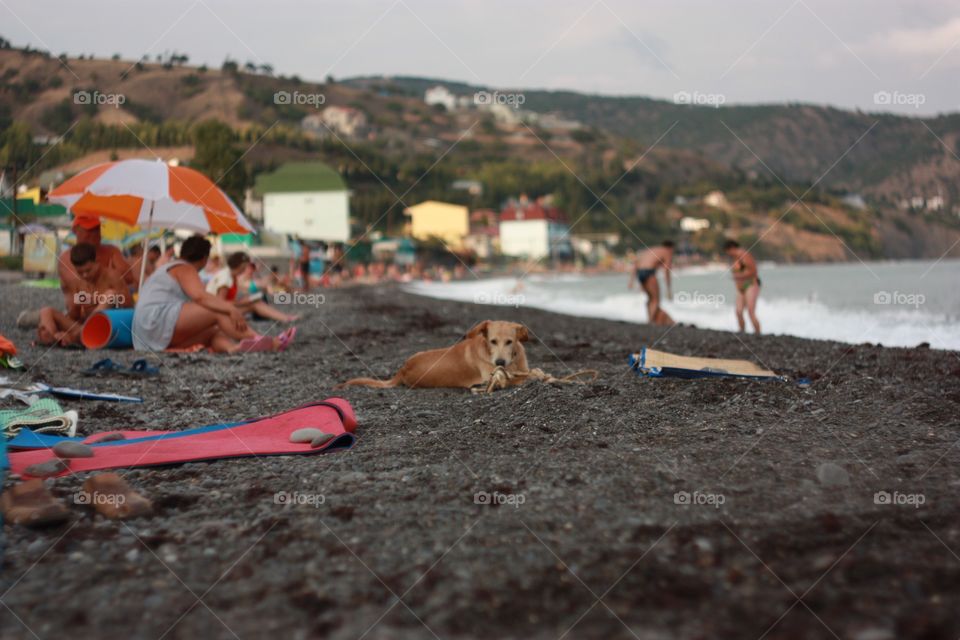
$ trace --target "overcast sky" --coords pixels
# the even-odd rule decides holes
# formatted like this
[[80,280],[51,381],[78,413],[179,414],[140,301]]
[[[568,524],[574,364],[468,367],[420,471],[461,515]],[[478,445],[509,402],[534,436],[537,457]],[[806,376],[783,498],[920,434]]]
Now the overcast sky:
[[371,1],[243,0],[0,0],[0,34],[18,46],[29,45],[54,53],[138,56],[173,51],[189,54],[191,63],[218,66],[226,58],[272,64],[278,73],[312,79],[374,74],[427,76],[507,88],[544,88],[671,99],[679,93],[732,103],[802,102],[921,115],[960,111],[960,3],[956,0],[685,0],[642,2],[635,0],[375,0]]

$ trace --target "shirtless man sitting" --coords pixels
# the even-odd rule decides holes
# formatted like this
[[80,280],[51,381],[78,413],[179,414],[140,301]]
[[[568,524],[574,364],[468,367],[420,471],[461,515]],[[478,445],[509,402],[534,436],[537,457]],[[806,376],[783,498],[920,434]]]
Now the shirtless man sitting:
[[[96,261],[104,268],[109,268],[121,275],[130,290],[134,291],[138,285],[139,271],[132,270],[119,248],[101,243],[100,219],[93,217],[81,216],[74,218],[72,228],[76,238],[76,244],[90,244],[96,249]],[[65,305],[68,309],[73,292],[81,283],[77,274],[70,261],[70,249],[61,253],[58,259],[58,275]],[[40,310],[24,310],[17,319],[17,325],[24,329],[39,326]]]
[[635,273],[630,274],[629,288],[633,289],[634,277],[638,281],[641,287],[648,295],[647,305],[649,322],[656,325],[665,326],[672,326],[675,321],[660,307],[660,290],[656,272],[660,269],[664,269],[668,300],[672,298],[672,288],[671,273],[674,250],[674,243],[670,240],[664,240],[659,247],[648,248],[637,256],[635,262]]
[[108,268],[103,268],[97,259],[97,250],[92,244],[83,243],[75,245],[68,253],[71,266],[76,276],[71,282],[70,289],[64,292],[67,310],[65,314],[51,307],[46,307],[40,310],[40,322],[38,326],[38,342],[47,345],[57,344],[64,347],[79,344],[83,324],[93,313],[105,309],[131,306],[131,298],[127,286],[119,274]]
[[[96,261],[102,268],[111,270],[120,276],[129,290],[134,291],[138,284],[139,272],[134,272],[120,250],[116,246],[102,244],[101,237],[100,219],[93,217],[76,217],[73,222],[73,228],[76,238],[76,244],[88,244],[93,246],[96,252]],[[60,255],[58,263],[58,272],[62,291],[68,309],[73,291],[83,284],[70,259],[71,250],[67,250]]]

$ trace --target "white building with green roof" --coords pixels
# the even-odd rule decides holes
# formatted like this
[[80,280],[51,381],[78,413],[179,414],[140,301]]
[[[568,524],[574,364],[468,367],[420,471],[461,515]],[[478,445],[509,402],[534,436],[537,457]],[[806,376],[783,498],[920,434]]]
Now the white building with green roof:
[[320,240],[330,242],[347,242],[350,238],[349,213],[349,192],[343,179],[333,168],[321,162],[292,162],[283,165],[272,173],[259,175],[255,182],[254,192],[262,198],[264,228],[273,233],[294,235],[307,240]]

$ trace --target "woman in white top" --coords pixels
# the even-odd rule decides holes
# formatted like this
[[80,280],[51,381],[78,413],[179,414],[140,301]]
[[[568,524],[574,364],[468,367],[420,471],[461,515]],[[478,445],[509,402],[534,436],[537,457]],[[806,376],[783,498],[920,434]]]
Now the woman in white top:
[[136,306],[132,328],[134,347],[139,350],[159,351],[170,348],[180,349],[202,344],[217,352],[257,351],[278,350],[286,346],[283,340],[258,335],[249,328],[241,311],[228,301],[207,293],[198,273],[206,264],[210,251],[211,243],[201,236],[193,236],[182,243],[180,259],[162,266],[145,282]]

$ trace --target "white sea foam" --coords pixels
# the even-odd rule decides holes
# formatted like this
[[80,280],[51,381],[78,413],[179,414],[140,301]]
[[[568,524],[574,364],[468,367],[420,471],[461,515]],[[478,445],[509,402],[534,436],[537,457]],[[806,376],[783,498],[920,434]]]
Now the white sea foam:
[[[960,302],[955,291],[943,291],[941,282],[932,278],[923,282],[927,296],[938,304],[877,304],[873,299],[890,280],[856,272],[826,275],[816,267],[781,267],[763,272],[771,276],[786,272],[773,293],[768,291],[767,276],[757,310],[765,333],[856,343],[868,342],[911,347],[927,341],[933,348],[960,350]],[[498,278],[452,283],[412,283],[405,288],[410,292],[430,297],[510,307],[527,306],[575,316],[611,319],[642,323],[647,319],[645,296],[626,288],[626,274],[619,276],[585,276],[573,275],[528,277],[521,282],[514,278]],[[683,278],[683,272],[674,275],[674,301],[663,301],[663,308],[677,321],[711,329],[733,331],[737,329],[734,311],[734,291],[728,275],[721,270],[698,271],[696,276]],[[910,289],[910,281],[902,284],[900,291],[922,290]],[[837,295],[840,280],[845,288]]]

